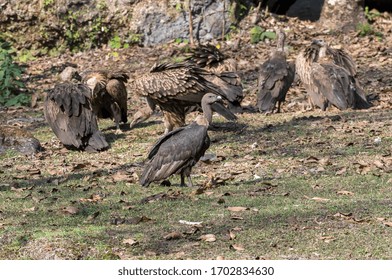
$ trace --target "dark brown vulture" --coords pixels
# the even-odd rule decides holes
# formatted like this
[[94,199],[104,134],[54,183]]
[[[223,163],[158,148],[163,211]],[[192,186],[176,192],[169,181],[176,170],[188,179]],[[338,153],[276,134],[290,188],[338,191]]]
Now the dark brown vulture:
[[189,187],[193,186],[190,176],[192,167],[198,162],[210,145],[210,140],[207,132],[208,126],[212,118],[212,112],[211,105],[223,98],[219,96],[209,93],[204,95],[202,102],[203,116],[199,115],[194,122],[187,126],[178,128],[170,132],[159,139],[152,148],[148,156],[148,162],[147,162],[140,180],[141,186],[148,186],[151,182],[163,180],[174,174],[180,174],[181,178],[181,186],[185,186],[185,176]]
[[[202,97],[207,93],[214,93],[226,99],[225,94],[215,84],[208,81],[205,77],[214,74],[200,68],[193,64],[186,62],[181,63],[165,63],[154,66],[149,73],[142,74],[131,81],[130,84],[131,90],[138,95],[145,96],[152,112],[156,106],[159,106],[163,113],[164,117],[165,133],[170,131],[177,127],[185,126],[185,117],[190,107],[196,106],[201,104]],[[213,110],[229,120],[235,120],[236,116],[228,109],[218,102],[212,105]]]
[[296,70],[306,89],[311,103],[325,111],[328,106],[332,105],[341,110],[349,108],[358,109],[365,109],[370,107],[371,105],[367,100],[365,93],[359,84],[356,78],[356,66],[351,56],[343,50],[333,49],[321,40],[313,40],[312,44],[299,54],[296,60]]
[[45,99],[44,106],[44,113],[47,121],[55,134],[66,147],[89,151],[99,151],[107,149],[109,145],[106,141],[102,133],[98,130],[97,118],[92,110],[91,101],[91,89],[86,85],[66,82],[56,85],[53,89],[49,91]]
[[116,125],[117,131],[120,131],[120,122],[127,123],[127,91],[125,85],[129,78],[127,74],[123,72],[114,72],[99,70],[93,71],[86,71],[81,74],[83,83],[87,84],[92,89],[92,104],[93,110],[98,117],[99,118],[109,118],[113,119]]
[[282,30],[277,33],[277,48],[270,54],[269,59],[262,64],[258,80],[257,106],[260,112],[265,113],[273,113],[276,107],[276,103],[278,103],[277,109],[277,113],[279,113],[281,103],[285,101],[286,94],[294,79],[295,73],[295,68],[294,63],[288,63],[286,60],[286,55],[284,51],[285,34]]
[[207,45],[200,45],[192,49],[192,56],[186,59],[188,62],[196,64],[197,66],[215,74],[216,75],[209,75],[203,76],[209,81],[215,84],[224,92],[227,103],[230,110],[236,113],[242,112],[242,108],[240,104],[244,97],[243,94],[243,89],[240,77],[237,73],[237,64],[236,60],[232,58],[228,58],[223,54],[222,54],[218,48],[209,44]]

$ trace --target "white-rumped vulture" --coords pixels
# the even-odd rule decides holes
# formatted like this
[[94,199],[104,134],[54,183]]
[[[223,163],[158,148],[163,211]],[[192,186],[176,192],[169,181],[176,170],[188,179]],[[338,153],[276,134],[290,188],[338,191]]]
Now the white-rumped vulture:
[[[163,113],[164,118],[165,134],[177,127],[185,126],[185,117],[190,107],[196,106],[201,104],[202,97],[207,93],[213,93],[227,99],[223,91],[215,84],[207,80],[206,76],[214,74],[196,66],[197,65],[187,62],[180,63],[165,63],[154,66],[149,73],[145,73],[134,78],[130,83],[131,90],[138,95],[145,97],[150,108],[149,113],[154,110],[155,106],[159,106]],[[229,120],[236,120],[236,116],[228,109],[218,102],[212,105],[213,110]],[[135,117],[131,125],[136,124]]]
[[115,72],[100,70],[92,70],[81,73],[83,83],[87,84],[92,89],[92,104],[93,110],[98,117],[99,118],[110,118],[114,120],[117,130],[120,130],[119,122],[126,123],[127,121],[127,91],[125,85],[129,78],[126,73],[119,71]]
[[285,33],[280,30],[277,33],[277,48],[270,55],[267,61],[263,63],[260,69],[258,81],[257,106],[258,110],[262,113],[273,113],[276,107],[276,103],[278,103],[277,110],[276,112],[279,113],[281,104],[285,99],[287,93],[294,79],[295,73],[295,68],[294,63],[288,63],[286,59],[286,55],[284,51]]
[[45,99],[44,106],[44,112],[46,120],[55,134],[66,147],[80,150],[93,151],[99,151],[107,149],[109,145],[106,141],[104,136],[99,130],[97,122],[97,118],[92,109],[91,100],[91,90],[87,85],[68,82],[64,82],[56,85],[53,89],[49,91]]
[[185,186],[185,177],[187,177],[187,186],[193,186],[190,176],[192,167],[198,162],[210,145],[210,140],[207,132],[208,126],[212,118],[212,112],[211,105],[221,100],[221,97],[207,92],[203,97],[201,104],[203,111],[203,116],[199,115],[194,122],[187,126],[178,128],[168,133],[159,139],[152,148],[148,156],[148,161],[145,166],[140,182],[142,186],[148,186],[151,182],[163,180],[174,174],[180,174],[181,178],[181,186]]

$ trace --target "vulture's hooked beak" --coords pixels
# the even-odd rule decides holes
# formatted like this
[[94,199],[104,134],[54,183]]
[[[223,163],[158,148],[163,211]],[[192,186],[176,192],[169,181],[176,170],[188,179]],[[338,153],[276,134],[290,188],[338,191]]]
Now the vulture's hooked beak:
[[152,108],[148,106],[138,110],[133,116],[132,121],[130,125],[130,129],[131,128],[140,123],[145,121],[145,120],[149,119],[154,112],[154,109],[150,109]]

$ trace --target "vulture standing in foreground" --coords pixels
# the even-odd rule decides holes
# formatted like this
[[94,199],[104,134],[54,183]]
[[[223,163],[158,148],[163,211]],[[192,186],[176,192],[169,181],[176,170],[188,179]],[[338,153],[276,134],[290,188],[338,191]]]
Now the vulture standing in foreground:
[[240,104],[244,97],[243,94],[243,89],[240,77],[237,73],[237,63],[235,59],[226,57],[218,48],[210,44],[206,45],[200,45],[192,49],[192,55],[186,60],[210,72],[216,74],[203,76],[209,81],[217,85],[224,93],[230,110],[236,113],[242,112],[242,108]]
[[343,50],[331,48],[323,40],[313,40],[313,42],[299,54],[296,60],[296,70],[307,91],[309,97],[309,101],[312,107],[315,105],[323,110],[332,105],[341,110],[349,108],[358,109],[365,109],[370,107],[371,105],[367,100],[365,93],[359,84],[356,78],[356,66],[351,56]]
[[203,97],[201,104],[203,112],[203,116],[199,115],[194,122],[187,126],[178,128],[170,132],[159,139],[152,148],[148,156],[148,161],[144,169],[140,182],[142,186],[148,186],[151,182],[163,180],[174,174],[181,174],[181,186],[185,186],[185,176],[188,180],[187,186],[192,187],[193,185],[190,176],[192,167],[198,162],[210,145],[210,140],[207,132],[208,126],[212,119],[212,112],[211,105],[221,100],[221,97],[207,92]]
[[[190,108],[201,104],[202,97],[207,93],[213,93],[227,99],[224,93],[220,88],[213,83],[209,82],[205,77],[214,74],[202,69],[191,63],[185,62],[181,63],[165,63],[154,66],[149,73],[142,74],[131,81],[130,86],[133,92],[145,97],[150,108],[149,112],[152,112],[158,105],[163,112],[164,118],[165,134],[177,127],[185,126],[185,117]],[[212,105],[213,110],[229,120],[236,120],[236,116],[228,109],[218,102]],[[135,117],[131,125],[136,124]]]
[[98,117],[99,118],[109,118],[113,119],[116,125],[117,131],[120,131],[119,122],[127,123],[127,93],[125,85],[129,78],[127,74],[123,72],[114,72],[99,70],[93,71],[86,71],[81,74],[83,83],[87,84],[92,89],[92,106],[93,110]]
[[106,141],[103,135],[99,130],[96,116],[92,110],[91,101],[91,91],[89,87],[83,84],[77,84],[67,82],[56,85],[47,95],[44,104],[44,113],[47,121],[55,134],[67,148],[75,148],[80,150],[93,151],[99,151],[107,149],[109,145]]
[[258,80],[257,106],[260,112],[265,113],[273,113],[276,107],[276,103],[278,103],[277,109],[277,113],[279,113],[281,103],[285,101],[286,94],[294,79],[295,73],[295,67],[293,62],[289,64],[286,60],[286,56],[284,51],[285,33],[281,30],[277,32],[277,48],[270,54],[269,59],[262,64]]

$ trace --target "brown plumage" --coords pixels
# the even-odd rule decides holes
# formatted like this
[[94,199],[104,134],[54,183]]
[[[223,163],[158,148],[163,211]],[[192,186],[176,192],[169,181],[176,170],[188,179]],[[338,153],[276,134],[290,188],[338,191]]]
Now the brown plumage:
[[199,67],[215,73],[230,72],[237,72],[237,63],[235,59],[229,58],[225,55],[216,47],[210,44],[205,45],[199,45],[191,50],[192,54],[187,60],[188,61],[195,64]]
[[286,60],[286,56],[284,50],[285,35],[283,31],[277,31],[277,48],[270,54],[269,59],[262,64],[259,75],[258,82],[257,105],[260,112],[265,113],[273,113],[276,107],[276,103],[278,103],[277,110],[278,114],[280,111],[280,104],[285,101],[286,94],[294,79],[295,73],[295,68],[293,63],[288,63]]
[[341,110],[349,108],[358,109],[370,108],[371,104],[367,100],[365,93],[356,78],[356,65],[352,58],[346,51],[332,48],[321,40],[313,40],[313,42],[298,55],[296,61],[296,70],[307,91],[310,103],[324,110],[331,104]]
[[185,176],[188,180],[187,186],[193,186],[190,176],[192,167],[198,162],[210,145],[210,140],[207,132],[208,126],[212,118],[212,112],[211,105],[221,100],[221,97],[207,92],[203,97],[201,104],[203,111],[203,116],[198,116],[194,122],[187,126],[178,128],[161,137],[154,145],[149,153],[147,162],[140,180],[141,186],[148,186],[151,182],[163,180],[174,174],[181,174],[181,186],[185,186]]
[[240,77],[237,73],[237,63],[235,59],[229,58],[225,55],[215,46],[208,44],[206,45],[200,45],[192,49],[192,55],[186,60],[189,62],[197,65],[197,66],[215,74],[216,75],[206,75],[205,78],[219,87],[224,93],[230,110],[236,113],[242,112],[242,108],[240,104],[244,97],[243,94],[243,89]]
[[[165,63],[154,66],[149,73],[142,74],[131,81],[130,86],[133,92],[141,96],[145,96],[151,107],[152,111],[155,106],[159,106],[163,113],[164,117],[165,133],[170,131],[177,127],[185,126],[185,116],[189,107],[200,105],[203,96],[208,92],[213,93],[226,98],[225,94],[214,84],[208,81],[205,77],[214,74],[200,68],[190,63],[184,62],[182,63]],[[214,104],[213,109],[226,118],[231,120],[235,120],[236,116],[226,108],[220,104]]]
[[92,105],[94,113],[100,118],[110,118],[114,120],[117,129],[120,130],[119,126],[120,122],[127,123],[127,93],[125,84],[129,78],[127,74],[123,72],[114,72],[99,70],[93,70],[91,71],[86,71],[81,74],[83,83],[87,84],[92,89]]
[[45,99],[44,106],[44,110],[45,118],[55,134],[64,145],[68,148],[91,151],[100,151],[108,148],[108,144],[103,135],[98,129],[97,118],[92,110],[91,101],[91,91],[89,87],[83,84],[77,84],[66,82],[56,85],[53,89],[49,91]]

